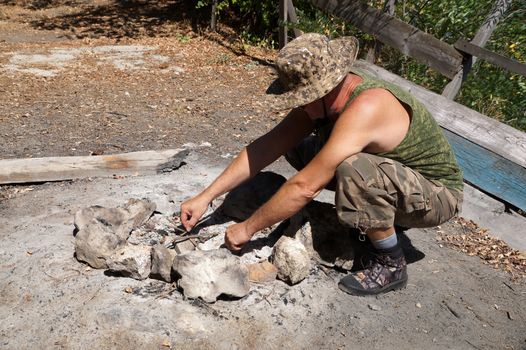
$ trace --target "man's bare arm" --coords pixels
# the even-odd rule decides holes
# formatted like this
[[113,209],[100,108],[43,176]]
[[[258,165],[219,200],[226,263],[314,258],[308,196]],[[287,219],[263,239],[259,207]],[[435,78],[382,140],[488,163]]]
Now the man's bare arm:
[[[388,91],[368,91],[360,95],[337,120],[330,137],[326,144],[313,160],[301,171],[284,184],[276,194],[247,220],[232,228],[232,232],[237,231],[241,237],[250,238],[255,232],[292,216],[316,196],[334,176],[336,169],[345,159],[365,149],[370,145],[381,145],[386,149],[393,148],[404,138],[409,122],[409,117],[397,100]],[[398,134],[399,136],[391,140],[389,144],[385,144],[383,140],[389,135]],[[242,244],[237,244],[232,237],[233,249],[240,248]],[[399,109],[393,114],[392,109]]]
[[189,230],[195,225],[206,209],[207,205],[213,200],[223,194],[231,190],[249,178],[253,176],[293,147],[303,138],[313,130],[314,125],[305,112],[300,109],[294,109],[274,128],[266,134],[254,141],[241,151],[239,154],[229,165],[208,187],[195,197],[185,202],[181,206],[181,220],[186,229]]

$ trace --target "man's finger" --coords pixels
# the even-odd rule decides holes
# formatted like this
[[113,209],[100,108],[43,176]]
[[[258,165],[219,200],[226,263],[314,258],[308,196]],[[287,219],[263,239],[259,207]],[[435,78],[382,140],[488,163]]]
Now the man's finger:
[[187,225],[185,225],[185,229],[186,227],[187,231],[189,231],[194,227],[198,220],[198,218],[194,216],[193,216],[187,221]]

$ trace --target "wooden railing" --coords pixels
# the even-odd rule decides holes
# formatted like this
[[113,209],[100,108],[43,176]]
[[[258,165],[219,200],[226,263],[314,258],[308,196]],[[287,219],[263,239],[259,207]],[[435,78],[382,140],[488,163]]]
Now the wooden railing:
[[[378,41],[397,49],[404,54],[414,58],[452,80],[442,94],[451,100],[456,96],[472,65],[477,57],[519,74],[526,75],[526,66],[516,61],[494,53],[483,48],[497,24],[500,18],[510,5],[512,0],[498,0],[493,10],[488,16],[474,38],[471,42],[461,39],[454,46],[444,42],[376,8],[371,7],[359,0],[311,0],[312,4],[325,12],[341,18],[364,32],[375,36]],[[280,47],[284,46],[288,39],[287,22],[296,23],[297,19],[292,0],[280,0]],[[294,29],[294,37],[302,33]]]
[[[477,58],[482,59],[521,75],[526,75],[526,65],[492,52],[483,48],[495,28],[497,23],[510,4],[512,0],[497,0],[495,7],[486,19],[471,42],[461,39],[452,46],[380,10],[370,7],[358,0],[310,0],[314,5],[325,12],[341,18],[350,23],[362,31],[375,36],[378,41],[397,49],[406,55],[414,58],[452,79],[440,96],[378,67],[362,61],[357,62],[356,66],[368,73],[401,86],[408,90],[427,107],[441,126],[453,147],[464,173],[464,180],[472,185],[514,207],[526,212],[526,133],[522,132],[472,110],[452,101]],[[285,45],[288,38],[287,22],[297,22],[292,0],[280,0],[280,45]],[[292,36],[299,36],[296,31]]]

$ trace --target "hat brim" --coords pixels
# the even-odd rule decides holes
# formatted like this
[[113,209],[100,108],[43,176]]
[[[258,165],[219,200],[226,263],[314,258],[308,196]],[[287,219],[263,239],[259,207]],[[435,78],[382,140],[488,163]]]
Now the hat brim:
[[273,109],[289,109],[305,105],[318,99],[323,97],[335,88],[347,75],[356,59],[358,51],[358,40],[350,36],[334,39],[329,42],[331,49],[334,54],[333,57],[341,69],[335,72],[330,70],[324,77],[323,81],[319,84],[301,85],[292,90],[286,91],[278,78],[272,82],[266,91],[267,101]]

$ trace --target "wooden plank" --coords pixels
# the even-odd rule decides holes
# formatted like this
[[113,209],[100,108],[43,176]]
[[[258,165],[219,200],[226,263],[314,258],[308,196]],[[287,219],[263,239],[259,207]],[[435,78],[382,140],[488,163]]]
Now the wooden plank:
[[340,17],[365,32],[375,36],[379,40],[385,44],[397,49],[406,55],[413,57],[439,72],[449,78],[453,78],[460,69],[462,64],[463,56],[450,45],[404,22],[386,14],[379,10],[368,6],[361,1],[351,0],[310,0],[315,6],[331,14]]
[[520,131],[479,113],[471,109],[425,89],[379,67],[360,60],[355,63],[356,68],[386,81],[391,82],[406,89],[425,105],[442,127],[475,143],[521,166],[526,168],[526,133]]
[[288,30],[286,24],[288,11],[287,10],[288,1],[286,0],[279,0],[279,27],[278,31],[279,43],[279,47],[280,49],[284,47],[287,43],[287,34]]
[[[471,43],[480,47],[484,47],[491,36],[501,18],[511,5],[512,0],[497,0],[495,4],[474,37]],[[462,83],[466,79],[471,67],[476,63],[477,58],[470,55],[464,59],[462,68],[451,81],[447,84],[442,93],[442,95],[451,100],[455,98],[459,91]]]
[[456,155],[459,165],[462,168],[465,181],[491,195],[526,212],[526,169],[494,153],[483,148],[464,138],[444,129],[445,134],[452,146]]
[[20,159],[6,159],[0,160],[0,184],[9,184],[67,180],[91,177],[110,177],[116,175],[143,175],[156,174],[171,171],[180,167],[188,153],[189,149],[173,149],[169,150],[136,152],[120,154],[80,157],[82,156],[68,157],[30,158]]
[[515,60],[506,57],[483,48],[475,45],[469,42],[462,39],[459,39],[454,45],[454,47],[461,51],[477,57],[493,64],[500,67],[521,75],[526,76],[526,64],[522,64]]

